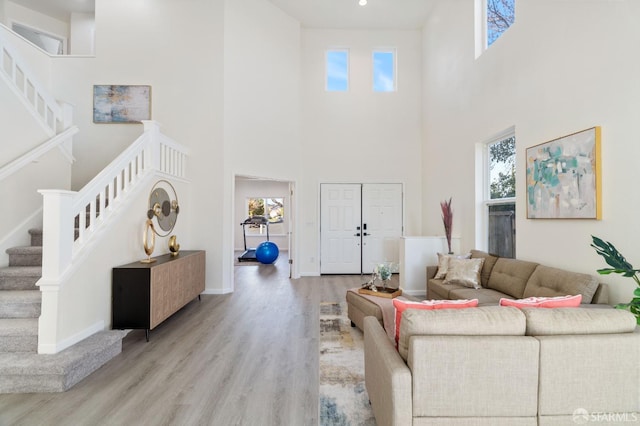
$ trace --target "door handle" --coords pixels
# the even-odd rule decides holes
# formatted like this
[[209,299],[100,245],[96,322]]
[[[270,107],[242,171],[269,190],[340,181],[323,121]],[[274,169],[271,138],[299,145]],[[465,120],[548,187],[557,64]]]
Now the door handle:
[[[362,234],[359,233],[355,233],[357,234],[354,234],[354,236],[358,237]],[[365,234],[366,236],[366,233]]]
[[369,236],[370,234],[365,232],[364,231],[363,236]]

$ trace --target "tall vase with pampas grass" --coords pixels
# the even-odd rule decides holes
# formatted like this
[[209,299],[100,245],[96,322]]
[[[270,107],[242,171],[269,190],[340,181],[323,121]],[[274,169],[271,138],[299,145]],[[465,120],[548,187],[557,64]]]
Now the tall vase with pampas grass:
[[445,235],[447,240],[448,248],[448,253],[453,254],[451,247],[452,230],[453,212],[451,207],[452,197],[448,200],[442,201],[440,204],[442,212],[442,217],[445,230]]

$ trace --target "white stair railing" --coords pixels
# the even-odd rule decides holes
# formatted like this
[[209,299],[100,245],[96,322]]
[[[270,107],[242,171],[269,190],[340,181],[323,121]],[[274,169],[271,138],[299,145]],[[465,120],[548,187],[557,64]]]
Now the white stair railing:
[[56,99],[34,78],[34,73],[30,72],[25,62],[11,45],[5,35],[8,29],[0,24],[0,76],[23,102],[49,135],[53,136],[69,127],[72,121],[68,113]]
[[70,151],[70,142],[72,137],[78,132],[78,128],[76,126],[72,126],[16,159],[8,163],[0,168],[0,181],[15,173],[25,166],[35,161],[52,149],[59,148],[63,153],[69,162],[73,162],[73,157]]
[[42,277],[37,284],[42,292],[42,310],[39,323],[39,353],[48,353],[41,348],[56,348],[56,328],[58,313],[58,291],[66,276],[72,268],[74,259],[78,258],[92,238],[106,227],[106,221],[134,187],[148,174],[159,172],[175,178],[182,179],[186,177],[186,166],[188,150],[161,133],[158,124],[153,121],[144,121],[144,133],[118,157],[78,192],[59,190],[39,190],[43,197],[43,254]]

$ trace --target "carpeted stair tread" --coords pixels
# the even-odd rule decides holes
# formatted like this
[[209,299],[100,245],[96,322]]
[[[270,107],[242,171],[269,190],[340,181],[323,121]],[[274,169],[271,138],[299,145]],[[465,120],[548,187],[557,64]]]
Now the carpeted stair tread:
[[27,246],[19,246],[6,249],[6,253],[10,255],[13,254],[35,254],[42,253],[42,246],[34,246],[31,245]]
[[0,292],[0,304],[5,303],[22,303],[41,302],[41,292],[38,290],[24,290],[22,291],[6,291]]
[[10,318],[8,319],[0,319],[0,338],[5,337],[11,337],[27,335],[31,336],[38,335],[38,318]]
[[122,351],[122,340],[127,331],[117,330],[110,330],[97,333],[72,346],[56,354],[48,355],[32,353],[0,353],[0,393],[63,392],[99,368]]
[[42,246],[20,246],[7,249],[6,252],[9,256],[9,266],[35,266],[42,265]]
[[42,266],[11,266],[9,267],[0,268],[0,290],[37,290],[36,283],[42,275]]
[[17,290],[13,291],[0,291],[0,318],[37,318],[40,316],[41,306],[41,292],[38,290]]
[[32,228],[34,229],[29,229],[28,232],[30,235],[31,241],[31,245],[34,246],[42,246],[42,229],[40,228]]
[[38,318],[20,318],[18,319],[0,319],[0,353],[22,353],[27,352],[36,353],[38,344]]
[[0,268],[0,277],[7,276],[5,277],[28,276],[32,276],[41,277],[42,273],[42,266],[14,266],[8,267]]

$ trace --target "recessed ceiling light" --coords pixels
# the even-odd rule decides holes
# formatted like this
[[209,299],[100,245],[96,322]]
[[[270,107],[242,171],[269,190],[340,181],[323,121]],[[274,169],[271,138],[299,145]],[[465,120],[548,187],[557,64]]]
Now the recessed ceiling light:
[[367,0],[359,0],[359,4],[360,6],[364,6],[367,5]]

